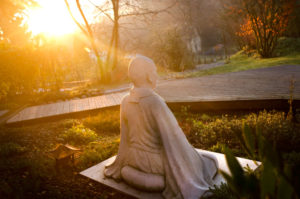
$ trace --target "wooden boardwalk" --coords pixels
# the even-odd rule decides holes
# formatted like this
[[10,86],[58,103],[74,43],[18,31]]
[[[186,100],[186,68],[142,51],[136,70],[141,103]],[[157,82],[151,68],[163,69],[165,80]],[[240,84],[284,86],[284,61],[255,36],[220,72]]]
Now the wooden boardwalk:
[[8,110],[0,110],[0,117],[1,117],[10,111]]
[[13,123],[31,120],[57,116],[60,115],[65,115],[73,113],[99,109],[107,107],[115,106],[120,105],[121,99],[129,92],[120,92],[117,93],[105,95],[80,99],[70,100],[68,101],[49,104],[28,107],[24,109],[14,116],[7,121],[8,124]]
[[[283,100],[286,102],[290,97],[290,89],[291,79],[295,80],[294,85],[293,96],[295,100],[300,100],[300,66],[280,66],[275,67],[238,72],[216,75],[195,78],[191,78],[175,80],[163,81],[158,84],[156,91],[159,94],[169,103],[194,102],[232,102],[258,100]],[[129,91],[122,91],[124,92],[113,93],[105,95],[50,104],[29,107],[24,109],[6,122],[10,124],[38,119],[83,112],[114,106],[120,105],[122,99]]]

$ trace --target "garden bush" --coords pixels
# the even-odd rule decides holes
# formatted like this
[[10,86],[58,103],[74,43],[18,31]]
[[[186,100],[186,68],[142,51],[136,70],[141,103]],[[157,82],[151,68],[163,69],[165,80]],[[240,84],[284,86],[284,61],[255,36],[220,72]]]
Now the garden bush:
[[278,44],[275,50],[275,54],[278,56],[280,56],[292,54],[296,52],[300,52],[300,38],[284,37],[282,37],[278,39]]
[[264,137],[268,138],[271,143],[276,145],[277,149],[284,152],[300,151],[300,130],[297,126],[297,124],[292,123],[286,119],[286,114],[282,112],[277,112],[273,111],[269,112],[265,111],[258,112],[258,114],[254,113],[240,117],[232,117],[225,115],[220,118],[212,118],[211,120],[207,119],[207,116],[203,117],[206,120],[201,120],[201,116],[196,118],[190,119],[191,129],[190,127],[190,132],[186,132],[188,138],[193,145],[198,148],[214,150],[222,153],[222,149],[221,145],[225,145],[233,150],[235,155],[245,155],[240,149],[240,143],[238,137],[241,136],[243,123],[247,123],[253,134],[259,126]]
[[191,142],[196,148],[209,149],[217,149],[218,152],[222,152],[220,146],[216,146],[222,144],[223,144],[233,149],[237,149],[240,148],[240,145],[236,135],[241,132],[242,121],[238,120],[232,120],[227,116],[223,116],[222,118],[214,120],[210,122],[203,122],[199,120],[192,120],[192,127],[188,137]]
[[[241,142],[244,151],[249,155],[251,159],[255,159],[258,157],[262,164],[254,171],[250,169],[244,170],[243,169],[237,159],[233,155],[230,149],[226,148],[225,151],[226,161],[230,170],[231,175],[223,171],[220,171],[223,176],[226,180],[229,188],[237,198],[259,198],[263,199],[268,198],[299,198],[300,194],[299,185],[299,165],[292,165],[282,159],[281,152],[276,149],[276,145],[269,142],[268,138],[264,137],[259,126],[253,134],[253,133],[247,124],[243,126],[243,130],[242,135],[239,139]],[[230,198],[229,196],[224,198]]]
[[74,126],[80,125],[82,123],[77,119],[66,119],[60,122],[59,123],[59,127],[66,128],[70,128]]
[[8,159],[0,159],[0,170],[5,171],[7,175],[6,175],[5,179],[0,179],[0,198],[35,198],[37,193],[42,192],[44,182],[54,177],[55,173],[55,169],[54,164],[55,164],[55,160],[42,155],[37,153],[32,153],[34,154],[26,155],[22,158]]
[[160,66],[167,68],[173,71],[182,71],[188,69],[195,69],[195,64],[193,60],[193,54],[187,47],[185,42],[182,38],[182,30],[177,28],[168,28],[168,30],[162,32],[158,35],[155,33],[147,43],[149,42],[149,44],[154,50],[146,52],[146,54],[149,54],[149,57],[153,58],[155,63]]
[[223,183],[222,182],[220,186],[215,186],[212,188],[210,190],[212,194],[211,196],[201,197],[204,199],[236,199],[235,195],[234,194],[230,188],[229,188],[227,184]]
[[84,151],[80,156],[77,165],[78,167],[83,169],[89,167],[106,159],[117,153],[120,140],[119,141],[119,136],[116,136],[112,137],[108,137],[97,142],[92,142],[86,147]]
[[8,142],[8,143],[1,144],[0,151],[0,157],[11,157],[13,156],[22,154],[26,152],[27,151],[26,147],[23,147],[16,143],[12,142]]
[[97,134],[92,130],[88,128],[84,127],[83,123],[78,125],[72,126],[72,127],[64,132],[59,137],[63,139],[65,143],[68,143],[77,145],[86,144],[90,142],[95,141],[97,138]]

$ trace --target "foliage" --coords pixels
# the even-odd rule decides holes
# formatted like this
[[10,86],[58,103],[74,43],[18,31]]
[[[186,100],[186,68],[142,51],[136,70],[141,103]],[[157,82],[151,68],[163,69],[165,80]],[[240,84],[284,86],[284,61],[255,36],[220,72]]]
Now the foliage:
[[0,102],[3,98],[4,99],[7,97],[9,89],[9,87],[8,83],[4,82],[0,82]]
[[278,56],[285,56],[290,54],[294,54],[298,52],[300,52],[300,38],[282,37],[278,39],[278,44],[276,49],[275,50],[275,55]]
[[239,133],[241,129],[241,120],[230,120],[227,116],[223,116],[221,119],[217,119],[211,122],[205,123],[197,120],[193,120],[191,131],[189,134],[189,139],[195,147],[200,148],[214,149],[222,153],[222,148],[220,148],[219,143],[224,144],[234,149],[238,149],[239,145],[238,141],[235,137],[235,134]]
[[8,41],[14,45],[21,46],[28,44],[30,36],[30,34],[26,31],[26,27],[22,26],[21,25],[25,15],[25,8],[30,5],[32,6],[36,5],[36,2],[32,0],[3,0],[1,1],[0,16],[0,35],[1,41],[5,41],[4,42]]
[[154,44],[152,44],[155,50],[152,52],[153,56],[152,56],[157,64],[160,65],[170,68],[172,70],[177,71],[181,71],[187,68],[194,68],[191,56],[184,41],[183,42],[182,36],[179,30],[175,28],[173,28],[166,31],[162,34],[158,36],[157,35],[152,39],[155,41]]
[[[249,53],[244,53],[244,51],[239,51],[239,52],[232,56],[229,63],[223,65],[218,67],[202,71],[193,72],[187,76],[192,77],[196,77],[210,75],[220,74],[232,72],[244,71],[252,69],[263,68],[284,65],[299,65],[300,63],[300,53],[292,50],[292,54],[289,54],[284,56],[265,59],[261,58],[258,58],[254,56],[250,56],[246,55]],[[285,53],[282,54],[285,54],[286,50],[281,50]]]
[[[51,95],[52,91],[55,95],[64,86],[63,82],[67,81],[82,80],[89,78],[93,78],[94,70],[94,66],[91,62],[88,53],[85,51],[81,41],[77,40],[76,45],[71,49],[72,42],[67,40],[58,42],[46,39],[42,37],[34,38],[38,44],[36,47],[33,42],[25,46],[19,46],[17,47],[7,42],[1,41],[0,44],[0,74],[2,78],[0,80],[0,99],[4,100],[10,98],[14,98],[17,96],[29,96],[35,100],[37,95]],[[77,38],[74,34],[72,38]]]
[[300,28],[298,24],[300,24],[300,15],[299,8],[300,4],[299,0],[297,0],[296,3],[295,8],[292,14],[291,13],[291,17],[289,25],[287,28],[287,30],[284,35],[284,36],[291,37],[300,37]]
[[96,142],[92,142],[88,144],[84,151],[81,155],[78,161],[77,166],[80,168],[86,168],[100,162],[105,160],[113,155],[117,153],[119,142],[120,141],[118,137],[108,137]]
[[34,59],[32,59],[33,53],[32,49],[28,48],[16,48],[9,45],[0,45],[0,63],[1,67],[0,70],[1,77],[0,83],[4,94],[1,96],[5,97],[10,94],[11,95],[21,94],[32,93],[34,88],[36,88],[36,75],[38,72],[38,68],[36,64]]
[[44,180],[53,177],[55,174],[54,165],[55,161],[54,160],[41,155],[37,153],[29,153],[31,154],[26,154],[22,157],[5,159],[1,159],[0,164],[0,169],[5,171],[8,176],[4,179],[0,179],[0,196],[6,198],[23,198],[25,194],[31,193],[32,195],[38,193],[41,189]]
[[83,126],[83,124],[78,124],[80,125],[75,125],[73,126],[69,129],[62,133],[59,137],[63,139],[64,141],[64,142],[78,145],[85,144],[96,140],[97,138],[97,134],[92,130]]
[[274,51],[276,47],[278,38],[286,31],[289,23],[290,17],[295,5],[295,1],[283,0],[254,0],[242,0],[241,2],[237,1],[230,8],[235,14],[243,17],[244,22],[240,24],[240,29],[237,33],[237,35],[245,40],[247,40],[250,45],[254,43],[255,40],[255,46],[259,54],[263,57],[272,57]]
[[246,173],[228,148],[226,151],[226,160],[232,175],[231,176],[226,173],[221,171],[222,175],[225,177],[230,188],[238,198],[299,198],[300,195],[299,190],[299,176],[293,175],[293,171],[298,168],[293,168],[285,162],[282,159],[278,150],[277,152],[275,145],[272,145],[267,139],[262,136],[262,132],[259,127],[254,136],[249,128],[246,124],[243,128],[243,134],[240,138],[240,140],[243,144],[244,150],[253,158],[257,158],[257,153],[262,164],[257,172]]
[[166,37],[166,43],[163,50],[166,53],[169,64],[169,66],[171,69],[179,71],[183,57],[184,51],[184,45],[179,33],[175,30],[168,32],[168,33]]
[[299,151],[300,139],[300,130],[292,123],[286,119],[285,113],[281,112],[272,112],[262,111],[257,114],[253,113],[240,118],[234,117],[230,117],[227,115],[221,117],[206,121],[199,119],[191,119],[191,124],[192,126],[187,134],[190,141],[195,147],[200,148],[213,150],[219,152],[224,152],[223,145],[224,145],[232,149],[235,153],[235,155],[245,155],[240,150],[241,145],[238,138],[241,136],[243,123],[249,124],[250,131],[254,133],[258,125],[262,130],[262,135],[267,138],[272,143],[276,144],[278,150],[285,151],[283,152]]
[[227,184],[223,183],[222,182],[220,186],[215,186],[214,184],[214,187],[210,189],[210,191],[212,194],[211,196],[201,197],[204,199],[236,199],[235,195],[234,194],[230,188],[229,188]]
[[[20,153],[11,152],[3,154],[19,154],[15,155],[1,156],[0,161],[0,198],[34,198],[38,197],[49,198],[59,198],[63,197],[74,198],[91,198],[95,197],[122,198],[118,194],[109,190],[99,184],[80,177],[79,172],[104,160],[116,154],[118,149],[119,141],[119,130],[115,129],[119,127],[119,110],[112,109],[84,119],[69,119],[20,127],[2,127],[0,130],[0,139],[1,143],[0,147],[12,144],[17,146],[12,148],[24,147],[24,151],[12,149],[8,151],[20,151]],[[270,134],[262,134],[279,143],[280,149],[283,153],[285,161],[293,164],[292,166],[296,168],[300,166],[299,143],[297,126],[293,127],[290,123],[286,123],[285,116],[283,113],[273,112],[264,112],[257,114],[248,114],[235,116],[231,115],[226,115],[222,116],[210,113],[200,114],[193,113],[189,111],[189,107],[184,107],[181,113],[175,112],[177,118],[180,125],[183,129],[191,143],[196,147],[200,147],[204,149],[211,149],[221,152],[225,152],[224,147],[224,142],[226,142],[230,148],[236,142],[238,148],[233,148],[235,154],[246,156],[246,152],[240,152],[242,145],[238,143],[236,134],[231,131],[227,132],[227,126],[236,127],[241,130],[238,124],[242,126],[243,120],[250,124],[251,122],[256,120],[266,128],[266,132],[270,132]],[[75,158],[75,166],[71,168],[63,167],[60,173],[56,173],[55,166],[55,160],[49,156],[48,151],[54,148],[55,145],[64,141],[64,136],[68,131],[72,132],[70,138],[77,137],[75,140],[81,140],[76,142],[72,140],[73,144],[79,145],[82,152],[79,156]],[[213,127],[221,132],[225,132],[225,135],[220,137],[225,141],[221,142],[217,137],[217,143],[205,142],[209,145],[200,144],[194,140],[200,137],[192,135],[192,133],[204,129],[206,125]],[[228,186],[224,185],[212,190],[214,194],[211,198],[235,198],[232,190]],[[91,129],[95,131],[92,135],[97,137],[94,141],[80,141],[87,140],[80,137],[83,133],[83,129]],[[284,147],[280,145],[281,139],[285,145]],[[292,173],[296,175],[300,172],[296,170]],[[104,125],[97,125],[98,121],[100,123],[107,123]],[[230,120],[237,120],[236,124]],[[213,132],[206,130],[207,134]],[[113,129],[107,124],[112,124]],[[229,125],[224,124],[227,120]],[[219,133],[212,133],[219,136]],[[254,122],[250,127],[257,123]],[[275,131],[272,135],[271,131]],[[289,131],[297,131],[294,133]],[[239,135],[243,135],[240,131]]]
[[6,142],[8,143],[1,144],[0,151],[0,157],[11,157],[13,156],[22,154],[27,151],[26,147],[23,147],[16,143],[12,142]]
[[95,116],[91,116],[86,118],[83,120],[83,124],[87,127],[94,130],[98,135],[102,135],[119,134],[120,132],[120,114],[119,110],[104,110],[106,111],[102,111]]

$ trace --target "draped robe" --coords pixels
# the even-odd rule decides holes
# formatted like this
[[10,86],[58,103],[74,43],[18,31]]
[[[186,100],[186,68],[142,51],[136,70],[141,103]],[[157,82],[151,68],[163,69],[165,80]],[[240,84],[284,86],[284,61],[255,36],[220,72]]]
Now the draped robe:
[[121,169],[127,165],[146,173],[163,175],[165,180],[165,187],[162,194],[165,198],[176,198],[195,199],[200,197],[208,191],[213,184],[213,180],[217,173],[218,169],[218,162],[214,156],[199,153],[191,146],[173,114],[168,107],[162,98],[151,89],[145,88],[133,88],[127,96],[122,99],[120,116],[121,130],[121,140],[117,156],[113,164],[107,165],[104,172],[105,176],[110,177],[116,180],[122,180]]

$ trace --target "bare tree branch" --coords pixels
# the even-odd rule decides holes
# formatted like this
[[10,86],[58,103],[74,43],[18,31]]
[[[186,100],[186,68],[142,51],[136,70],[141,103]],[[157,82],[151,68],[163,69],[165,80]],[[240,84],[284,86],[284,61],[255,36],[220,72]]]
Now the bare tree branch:
[[142,7],[126,4],[129,6],[135,7],[136,9],[140,10],[144,10],[144,12],[136,12],[120,15],[119,18],[123,17],[134,16],[139,16],[143,15],[156,14],[167,11],[168,10],[177,4],[177,1],[174,1],[174,3],[163,9],[157,10],[152,10],[141,8]]
[[102,13],[113,22],[114,22],[114,19],[108,14],[106,12],[108,9],[107,10],[103,10],[100,6],[95,5],[94,3],[89,0],[88,0],[90,3]]
[[91,28],[84,14],[80,4],[79,0],[76,0],[76,4],[79,11],[84,21],[86,27],[84,28],[75,18],[70,8],[69,4],[67,0],[65,0],[65,2],[68,8],[68,10],[72,18],[77,25],[83,32],[88,38],[91,44],[93,50],[97,59],[97,65],[99,66],[100,72],[100,79],[103,81],[105,81],[105,76],[102,65],[102,61],[101,61],[99,52],[95,43],[95,39],[92,32]]
[[76,24],[81,30],[84,34],[88,36],[88,34],[86,30],[82,26],[75,18],[70,8],[69,4],[67,0],[64,0],[70,15],[71,15],[71,16],[73,20]]

